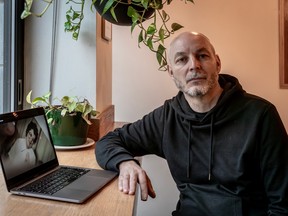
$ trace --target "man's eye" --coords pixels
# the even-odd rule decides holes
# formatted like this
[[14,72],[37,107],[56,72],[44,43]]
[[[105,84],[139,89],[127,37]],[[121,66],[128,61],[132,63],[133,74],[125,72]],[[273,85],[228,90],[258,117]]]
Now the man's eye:
[[185,57],[181,57],[176,59],[176,63],[182,63],[186,61],[186,58]]
[[207,54],[201,54],[197,57],[200,59],[205,59],[209,57]]

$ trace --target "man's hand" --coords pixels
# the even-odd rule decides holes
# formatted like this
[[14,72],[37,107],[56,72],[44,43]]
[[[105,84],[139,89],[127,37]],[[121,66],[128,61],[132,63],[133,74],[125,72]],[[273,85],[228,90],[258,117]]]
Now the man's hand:
[[138,182],[140,186],[141,194],[141,200],[145,201],[148,199],[148,195],[153,198],[157,197],[156,196],[150,180],[146,173],[136,162],[131,160],[132,161],[125,161],[119,164],[119,171],[120,169],[118,185],[120,191],[124,192],[125,194],[134,195],[136,191],[137,183]]

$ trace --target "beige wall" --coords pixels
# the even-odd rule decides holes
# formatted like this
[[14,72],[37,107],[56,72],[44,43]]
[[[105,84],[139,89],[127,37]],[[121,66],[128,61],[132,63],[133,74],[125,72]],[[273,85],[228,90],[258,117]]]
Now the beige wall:
[[[286,102],[288,97],[288,90],[279,89],[278,38],[278,0],[243,0],[239,1],[233,0],[195,0],[195,5],[191,4],[184,4],[184,2],[175,0],[171,6],[166,8],[172,19],[184,25],[184,31],[198,31],[207,35],[214,44],[216,49],[222,60],[222,73],[228,73],[237,76],[242,84],[245,90],[263,97],[275,104],[284,122],[287,130],[288,128],[288,103]],[[138,49],[137,44],[137,34],[135,33],[131,36],[129,27],[123,27],[113,26],[113,100],[115,106],[116,120],[129,121],[133,121],[141,117],[146,113],[162,103],[164,99],[172,97],[175,93],[175,87],[166,73],[157,70],[157,63],[153,54],[147,51],[145,47]]]
[[[222,60],[222,73],[227,73],[237,76],[246,91],[262,96],[275,104],[288,130],[288,90],[279,90],[278,37],[278,0],[195,0],[195,5],[184,4],[184,1],[175,0],[172,6],[165,9],[171,15],[171,19],[183,24],[186,31],[197,31],[202,32],[210,38]],[[112,102],[115,106],[115,119],[122,121],[134,121],[163,103],[166,98],[171,98],[177,91],[169,77],[166,73],[157,70],[158,66],[154,55],[147,51],[145,47],[138,49],[137,44],[137,34],[130,35],[130,27],[113,26],[112,68],[113,74]],[[163,216],[170,215],[175,206],[178,195],[175,185],[168,170],[166,162],[154,156],[145,156],[143,160],[143,166],[152,180],[157,196],[155,200],[150,199],[146,202],[141,202],[139,196],[137,206],[137,216],[152,215]]]

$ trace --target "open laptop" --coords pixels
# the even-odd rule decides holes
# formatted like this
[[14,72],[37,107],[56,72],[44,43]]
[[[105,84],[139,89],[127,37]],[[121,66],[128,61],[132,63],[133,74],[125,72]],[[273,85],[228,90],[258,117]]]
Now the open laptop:
[[[14,194],[41,198],[78,203],[82,203],[102,188],[118,174],[110,171],[86,168],[61,166],[58,161],[46,118],[45,113],[43,108],[35,108],[26,110],[2,114],[0,116],[0,159],[4,177],[8,191]],[[62,185],[55,180],[51,183],[46,178],[55,178],[56,175],[64,176],[64,180],[62,180]]]

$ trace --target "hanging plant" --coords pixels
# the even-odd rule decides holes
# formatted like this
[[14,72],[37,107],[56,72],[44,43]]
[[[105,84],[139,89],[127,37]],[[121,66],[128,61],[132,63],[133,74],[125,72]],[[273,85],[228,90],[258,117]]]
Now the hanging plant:
[[[167,26],[170,21],[170,17],[163,8],[166,5],[170,5],[173,0],[97,0],[91,0],[91,11],[94,5],[99,14],[105,19],[117,25],[131,25],[131,35],[137,26],[140,30],[138,37],[138,44],[139,48],[143,44],[149,48],[149,50],[155,53],[159,66],[159,70],[167,70],[167,57],[165,44],[165,40],[171,36],[176,31],[184,27],[180,24],[172,22],[171,26]],[[82,20],[84,17],[84,8],[85,0],[67,0],[66,4],[70,5],[70,6],[66,13],[66,21],[64,25],[64,30],[72,33],[72,38],[78,40]],[[25,0],[25,7],[21,17],[25,18],[31,15],[42,17],[54,0],[41,0],[47,4],[39,14],[31,11],[33,0]],[[194,0],[181,0],[185,3],[194,3]],[[146,22],[145,26],[142,22]]]

